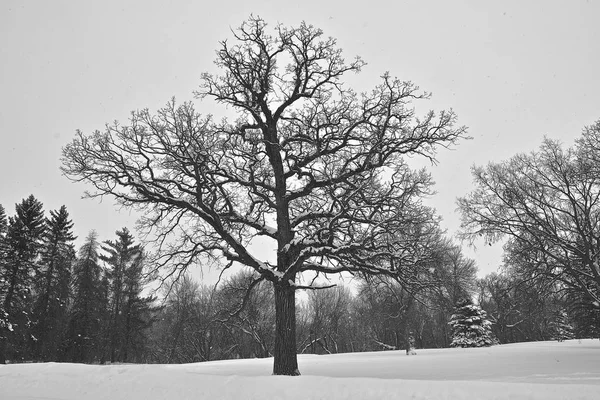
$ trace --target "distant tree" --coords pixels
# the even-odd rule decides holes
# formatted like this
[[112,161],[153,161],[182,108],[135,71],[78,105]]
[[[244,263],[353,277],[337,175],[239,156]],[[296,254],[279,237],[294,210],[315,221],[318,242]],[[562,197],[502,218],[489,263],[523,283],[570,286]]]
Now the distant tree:
[[414,299],[403,287],[392,279],[381,277],[374,277],[361,283],[358,289],[360,316],[362,324],[367,328],[368,336],[364,339],[368,340],[368,350],[400,350],[406,343],[405,333],[410,331],[409,311]]
[[0,341],[0,360],[5,360],[8,355],[6,349],[10,349],[11,357],[28,358],[27,350],[31,345],[31,317],[33,280],[38,270],[38,256],[43,244],[43,238],[46,227],[44,218],[43,205],[32,195],[31,195],[15,206],[16,213],[14,217],[9,217],[7,231],[5,238],[5,260],[0,266],[0,282],[3,282],[2,286],[3,312],[5,316],[4,332],[0,334],[0,338],[8,338]]
[[16,215],[9,218],[6,240],[8,251],[2,275],[3,280],[7,283],[4,304],[5,311],[9,313],[18,302],[26,299],[32,288],[32,279],[38,268],[36,260],[42,245],[42,240],[45,229],[43,205],[32,195],[16,206]]
[[449,347],[451,336],[447,321],[452,314],[457,301],[462,298],[469,297],[475,292],[477,269],[474,260],[465,257],[460,247],[456,245],[449,239],[442,239],[438,244],[436,260],[433,266],[435,270],[435,275],[439,284],[426,290],[420,297],[420,303],[415,305],[419,310],[422,320],[418,325],[414,327],[416,335],[416,342],[419,347]]
[[110,314],[108,326],[108,356],[111,362],[128,362],[135,358],[139,358],[144,349],[146,340],[143,332],[151,322],[151,311],[154,297],[142,297],[143,283],[143,272],[145,256],[142,246],[134,243],[134,238],[126,227],[116,233],[118,239],[114,241],[106,240],[101,249],[107,254],[102,254],[98,257],[106,263],[109,285],[110,307]]
[[[6,360],[5,350],[7,345],[8,335],[13,329],[8,317],[8,313],[4,309],[6,292],[7,292],[6,288],[8,283],[5,278],[3,273],[0,277],[0,364],[4,364]],[[4,207],[0,204],[0,271],[4,271],[7,267],[7,261],[8,251],[6,238],[6,234],[8,223]]]
[[148,339],[146,331],[155,322],[155,314],[156,308],[155,304],[156,296],[144,296],[143,292],[146,282],[144,276],[144,272],[146,257],[143,251],[140,254],[124,271],[124,302],[123,306],[124,322],[123,331],[124,339],[122,357],[123,362],[141,362],[145,360],[148,354]]
[[168,286],[164,306],[157,314],[157,321],[151,329],[153,352],[156,361],[166,363],[181,363],[238,358],[265,357],[272,355],[274,339],[273,334],[273,316],[274,312],[272,287],[264,282],[254,285],[253,289],[248,291],[248,285],[255,281],[256,276],[248,271],[241,271],[222,282],[217,288],[201,286],[188,275],[184,275]]
[[261,280],[257,280],[257,275],[251,271],[243,270],[232,276],[223,283],[217,292],[218,304],[218,311],[215,321],[221,324],[234,337],[235,349],[231,353],[236,354],[241,358],[268,357],[273,356],[273,349],[275,340],[273,327],[275,311],[273,298],[274,294],[271,286]]
[[567,297],[569,304],[568,312],[571,317],[573,326],[573,332],[576,338],[600,338],[600,310],[589,306],[589,302],[577,291],[567,293]]
[[476,290],[476,284],[477,268],[474,260],[464,256],[460,247],[448,242],[439,250],[442,252],[441,261],[437,271],[440,277],[441,286],[440,287],[444,292],[444,297],[453,305],[462,298],[470,296]]
[[351,336],[353,328],[350,323],[349,317],[351,312],[352,298],[350,290],[344,286],[340,285],[335,288],[325,291],[310,291],[308,298],[308,337],[303,339],[301,348],[301,352],[308,352],[316,354],[330,354],[348,352],[352,351]]
[[462,226],[466,237],[472,238],[482,236],[491,242],[507,237],[509,246],[528,262],[522,264],[527,267],[526,275],[530,278],[543,275],[551,280],[560,281],[565,287],[581,292],[592,308],[600,309],[600,150],[598,137],[600,133],[600,121],[586,129],[574,147],[565,149],[557,142],[545,138],[538,152],[517,155],[507,161],[473,169],[476,188],[472,193],[458,201],[463,218]]
[[[492,273],[478,281],[478,304],[487,312],[489,320],[493,323],[492,330],[496,338],[502,343],[551,340],[556,337],[555,328],[557,316],[565,312],[569,315],[570,323],[577,327],[578,318],[573,308],[571,293],[565,289],[561,283],[547,279],[525,279],[514,271],[511,266],[505,265],[501,273]],[[588,308],[589,303],[584,302]]]
[[210,330],[210,318],[212,314],[207,316],[205,312],[214,313],[212,303],[207,307],[203,306],[203,300],[204,290],[187,274],[172,282],[167,286],[168,290],[163,307],[157,315],[157,322],[152,329],[153,347],[156,360],[161,363],[182,363],[206,361],[210,361],[213,348],[212,337]]
[[544,333],[535,327],[543,327],[544,312],[541,292],[534,290],[529,292],[524,284],[505,274],[491,273],[478,281],[478,304],[485,310],[493,324],[492,330],[501,343],[509,343],[536,340],[544,340]]
[[98,358],[101,363],[106,363],[110,358],[110,344],[112,337],[112,309],[111,284],[109,276],[109,272],[107,268],[101,266],[100,283],[98,288],[100,309],[99,310],[100,331],[98,331],[99,339],[99,347]]
[[[0,203],[0,271],[4,271],[6,267],[7,260],[8,254],[8,248],[6,236],[8,227],[8,222],[6,213],[4,208]],[[4,281],[4,277],[3,274],[0,278],[0,296],[3,296],[6,294],[5,285],[8,283]],[[4,307],[4,298],[0,297],[0,307]]]
[[0,203],[0,237],[4,237],[6,235],[6,231],[8,226],[7,216],[4,208]]
[[566,340],[575,338],[574,332],[574,328],[570,322],[570,319],[566,311],[567,310],[562,309],[554,313],[554,320],[550,324],[552,332],[552,339],[556,340],[560,342]]
[[[6,213],[4,208],[0,203],[0,270],[3,270],[4,266],[7,261],[7,253],[8,251],[7,246],[6,237],[8,226],[8,222]],[[0,281],[0,294],[4,294],[4,291],[2,289],[4,286],[4,281]],[[4,305],[4,299],[0,297],[0,307]]]
[[102,297],[101,275],[102,271],[98,261],[98,255],[99,245],[96,232],[91,230],[78,252],[79,256],[73,267],[73,297],[69,323],[67,332],[66,359],[77,362],[91,362],[99,358],[100,348],[103,343],[101,325],[106,322],[104,318],[104,311],[107,307],[107,299]]
[[[198,96],[231,107],[239,116],[234,122],[214,121],[197,113],[190,102],[178,107],[172,102],[152,116],[147,110],[133,112],[129,125],[115,124],[89,136],[80,133],[63,151],[63,172],[73,180],[89,182],[95,189],[88,197],[112,195],[124,206],[140,208],[145,215],[141,222],[161,243],[159,264],[183,270],[203,256],[216,257],[255,269],[259,279],[273,283],[276,315],[274,375],[299,375],[296,354],[295,292],[304,286],[297,281],[303,273],[332,274],[344,272],[390,275],[409,282],[415,281],[410,264],[417,258],[406,246],[406,238],[395,240],[425,215],[420,199],[430,191],[431,179],[425,171],[411,172],[403,158],[418,154],[434,161],[436,148],[454,145],[465,133],[464,127],[455,128],[456,116],[453,111],[430,112],[418,119],[412,102],[429,97],[413,84],[384,75],[373,91],[359,95],[344,85],[343,75],[360,71],[365,62],[358,58],[346,63],[334,39],[324,37],[322,31],[304,23],[294,29],[278,25],[270,33],[263,19],[252,17],[233,33],[236,42],[222,41],[215,64],[224,72],[216,76],[204,73]],[[248,245],[258,235],[272,240],[276,262],[261,261]],[[179,233],[177,241],[167,237]]]
[[107,345],[107,357],[110,362],[123,361],[123,353],[125,350],[125,317],[124,310],[126,302],[125,281],[125,272],[129,266],[137,260],[143,254],[140,246],[134,244],[134,239],[126,227],[121,230],[116,232],[117,238],[115,241],[107,240],[101,248],[105,254],[100,254],[98,258],[105,262],[107,275],[109,283],[109,313]]
[[484,347],[493,345],[497,343],[491,331],[491,322],[487,320],[486,312],[482,310],[479,306],[473,304],[471,300],[467,298],[458,301],[453,315],[449,323],[452,329],[452,338],[451,347]]
[[35,279],[36,300],[33,309],[33,318],[35,322],[31,332],[35,336],[34,353],[35,358],[47,361],[52,361],[56,360],[65,331],[68,316],[67,309],[70,296],[71,270],[75,257],[75,251],[72,243],[76,238],[72,232],[73,224],[64,205],[57,211],[50,211],[51,217],[45,220],[46,228],[44,235],[39,269]]

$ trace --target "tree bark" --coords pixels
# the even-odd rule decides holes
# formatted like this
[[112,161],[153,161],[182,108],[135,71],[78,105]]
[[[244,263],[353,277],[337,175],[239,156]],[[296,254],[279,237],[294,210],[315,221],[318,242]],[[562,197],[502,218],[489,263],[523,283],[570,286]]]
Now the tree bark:
[[295,376],[300,375],[298,367],[296,349],[296,324],[295,301],[295,289],[287,283],[277,283],[274,284],[276,320],[275,329],[275,339],[273,375],[286,375]]
[[6,351],[8,336],[8,329],[1,327],[0,328],[0,364],[6,364]]

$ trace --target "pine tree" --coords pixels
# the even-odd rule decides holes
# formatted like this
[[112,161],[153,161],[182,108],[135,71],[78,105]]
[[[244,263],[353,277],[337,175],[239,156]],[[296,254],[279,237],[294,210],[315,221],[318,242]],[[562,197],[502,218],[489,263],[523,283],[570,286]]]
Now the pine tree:
[[7,228],[8,223],[7,222],[7,216],[4,208],[0,203],[0,237],[2,238],[5,236]]
[[561,342],[565,340],[572,339],[574,338],[574,330],[573,326],[569,323],[569,317],[564,309],[560,309],[554,313],[554,320],[550,324],[551,332],[552,330],[553,339]]
[[3,310],[6,320],[1,337],[5,338],[0,344],[0,360],[4,360],[9,355],[23,359],[28,357],[27,350],[31,344],[30,328],[31,324],[30,314],[32,303],[33,280],[38,270],[38,258],[42,245],[45,228],[43,205],[31,194],[27,199],[16,205],[16,216],[8,218],[8,225],[5,240],[5,258],[0,270],[0,281],[4,282],[2,295],[3,303]]
[[[6,213],[4,208],[0,203],[0,273],[5,270],[5,266],[7,261],[7,246],[6,235],[8,224]],[[4,296],[6,292],[4,285],[8,283],[4,281],[4,276],[0,274],[0,321],[2,321],[2,308],[4,305]]]
[[102,346],[101,328],[103,317],[103,312],[106,307],[102,297],[101,274],[101,268],[98,262],[98,251],[99,245],[96,232],[92,230],[79,250],[79,256],[73,268],[73,303],[71,311],[67,337],[67,359],[77,362],[90,362],[99,357],[99,353]]
[[7,290],[7,282],[5,279],[3,272],[6,268],[7,256],[6,233],[8,225],[7,219],[4,207],[0,204],[0,364],[4,364],[6,360],[5,354],[6,342],[8,339],[8,333],[12,331],[12,325],[9,321],[8,314],[4,309],[5,297]]
[[127,267],[127,264],[132,262],[135,257],[139,256],[140,252],[139,246],[134,246],[133,238],[126,227],[121,230],[116,232],[117,237],[116,241],[106,240],[101,249],[109,255],[101,255],[99,258],[106,262],[110,288],[110,312],[108,346],[108,356],[111,362],[122,361],[122,352],[124,344],[124,339],[125,321],[123,313],[124,293],[124,273]]
[[483,347],[497,344],[497,340],[493,336],[491,329],[491,323],[486,318],[486,312],[482,310],[479,306],[473,304],[471,300],[467,298],[458,301],[455,307],[455,311],[451,318],[449,324],[452,330],[452,338],[451,347]]
[[[8,223],[6,213],[4,208],[0,203],[0,271],[4,271],[7,262],[8,252],[6,235],[8,227]],[[2,296],[6,293],[5,286],[8,283],[3,280],[3,275],[0,275],[0,309],[1,311],[4,304],[4,299]],[[1,313],[0,316],[1,319]]]
[[153,299],[140,296],[143,288],[142,275],[144,256],[142,247],[138,244],[134,244],[134,240],[127,227],[116,233],[117,241],[105,241],[102,250],[108,254],[99,257],[107,264],[107,274],[109,282],[110,302],[110,317],[108,327],[108,355],[111,362],[122,362],[129,361],[141,353],[145,343],[143,331],[151,322],[150,317]]
[[106,363],[107,359],[110,355],[110,342],[112,329],[111,324],[112,313],[111,310],[111,288],[109,276],[109,271],[105,268],[101,268],[99,291],[99,304],[101,305],[98,318],[99,323],[98,340],[100,346],[98,354],[99,360],[102,364]]
[[144,253],[142,251],[124,271],[124,293],[125,303],[123,309],[124,319],[124,338],[122,359],[126,362],[141,362],[140,358],[145,352],[148,340],[145,334],[146,329],[150,327],[153,322],[154,307],[153,304],[156,298],[152,296],[146,297],[142,296],[143,286],[143,272],[145,257]]
[[[591,304],[586,297],[581,291],[575,291],[573,290],[568,293],[569,304],[569,314],[574,325],[574,335],[578,338],[600,338],[600,309]],[[592,286],[591,281],[588,285]]]
[[70,295],[71,268],[75,257],[75,253],[72,243],[76,238],[72,232],[73,224],[64,205],[57,211],[51,211],[51,218],[46,219],[46,227],[39,271],[35,283],[37,297],[33,313],[35,324],[32,330],[33,335],[36,339],[35,354],[36,358],[48,361],[56,360],[57,352],[62,340],[67,317],[67,307]]

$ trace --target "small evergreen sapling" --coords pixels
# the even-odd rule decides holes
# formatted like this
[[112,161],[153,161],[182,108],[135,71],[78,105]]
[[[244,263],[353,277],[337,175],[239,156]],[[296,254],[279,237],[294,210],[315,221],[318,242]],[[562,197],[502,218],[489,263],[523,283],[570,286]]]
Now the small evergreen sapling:
[[455,311],[451,318],[449,324],[452,330],[452,338],[451,347],[484,347],[493,345],[498,343],[491,331],[491,322],[486,319],[486,312],[476,305],[474,305],[470,299],[463,299],[458,301],[455,307]]

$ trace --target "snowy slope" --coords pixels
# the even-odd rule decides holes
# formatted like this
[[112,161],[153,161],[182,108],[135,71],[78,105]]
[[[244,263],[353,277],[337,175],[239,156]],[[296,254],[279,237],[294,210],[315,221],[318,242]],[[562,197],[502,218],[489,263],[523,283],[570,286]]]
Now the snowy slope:
[[329,399],[553,399],[600,399],[600,340],[574,340],[562,343],[552,342],[525,343],[478,349],[459,349],[419,350],[418,355],[408,357],[402,352],[357,353],[326,356],[304,355],[299,358],[301,377],[271,377],[272,359],[224,361],[182,365],[128,365],[96,366],[69,364],[28,364],[0,366],[0,399],[125,399],[129,400],[164,399],[174,400],[185,399]]

